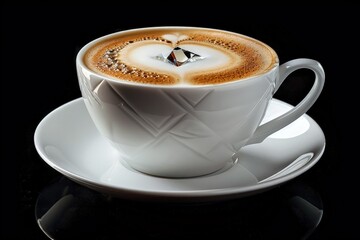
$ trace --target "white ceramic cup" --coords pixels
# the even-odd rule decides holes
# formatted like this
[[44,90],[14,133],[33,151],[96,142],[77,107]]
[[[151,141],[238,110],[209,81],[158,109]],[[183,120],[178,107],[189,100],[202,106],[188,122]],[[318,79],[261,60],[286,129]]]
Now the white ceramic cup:
[[[165,177],[192,177],[212,173],[222,168],[229,162],[235,161],[231,157],[244,146],[249,144],[260,143],[268,136],[289,124],[306,112],[315,102],[322,90],[324,84],[325,76],[322,66],[316,60],[306,59],[296,59],[280,65],[276,63],[271,70],[259,75],[227,83],[211,85],[195,86],[164,86],[134,83],[113,79],[90,70],[85,64],[83,60],[84,55],[89,48],[98,42],[115,35],[125,35],[138,29],[116,33],[94,40],[82,48],[77,55],[76,63],[79,82],[82,95],[89,113],[100,133],[107,138],[118,151],[120,157],[136,170],[153,175]],[[291,110],[271,121],[259,126],[272,97],[286,77],[293,72],[301,68],[311,69],[315,74],[315,80],[311,89],[304,99]]]

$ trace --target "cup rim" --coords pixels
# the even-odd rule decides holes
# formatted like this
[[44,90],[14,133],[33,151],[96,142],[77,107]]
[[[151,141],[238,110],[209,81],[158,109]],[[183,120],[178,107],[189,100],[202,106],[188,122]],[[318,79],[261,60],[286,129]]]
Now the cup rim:
[[[205,88],[230,85],[242,82],[246,82],[250,80],[255,79],[268,74],[274,71],[279,65],[279,59],[277,54],[275,50],[267,44],[259,40],[249,36],[235,32],[220,29],[203,27],[189,26],[153,26],[151,27],[147,27],[135,28],[124,30],[117,31],[94,39],[83,46],[78,52],[76,58],[76,65],[80,65],[81,68],[86,70],[91,74],[103,79],[117,84],[121,84],[140,87],[153,88],[174,88],[178,89],[199,88]],[[108,38],[111,38],[117,35],[130,33],[149,29],[167,29],[165,28],[180,29],[188,29],[211,30],[219,31],[234,34],[258,42],[268,48],[275,58],[274,64],[268,68],[265,72],[236,80],[231,81],[217,84],[186,85],[181,84],[167,85],[147,84],[124,80],[98,73],[88,68],[84,62],[84,56],[88,49],[98,42],[102,41]]]

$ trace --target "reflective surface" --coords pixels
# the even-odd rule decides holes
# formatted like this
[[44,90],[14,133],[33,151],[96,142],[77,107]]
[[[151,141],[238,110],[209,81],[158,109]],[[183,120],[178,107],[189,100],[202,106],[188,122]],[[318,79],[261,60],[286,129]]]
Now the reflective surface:
[[[34,213],[36,201],[52,180],[61,175],[42,160],[35,149],[33,138],[36,126],[48,113],[59,106],[80,96],[74,63],[79,48],[95,38],[114,31],[147,26],[157,26],[166,24],[222,28],[250,35],[270,44],[279,54],[281,63],[297,57],[309,57],[320,60],[326,72],[326,84],[320,98],[308,113],[322,128],[326,137],[326,150],[317,164],[304,174],[292,180],[304,182],[321,195],[324,213],[319,225],[310,236],[308,240],[339,239],[359,239],[359,224],[356,220],[360,213],[359,199],[357,195],[360,182],[358,178],[360,166],[358,140],[353,141],[357,129],[355,113],[358,108],[359,96],[357,63],[359,62],[355,47],[358,43],[354,29],[358,29],[359,7],[355,6],[317,7],[312,5],[283,8],[256,8],[258,18],[254,18],[254,11],[226,6],[221,10],[221,4],[208,4],[199,8],[192,4],[192,12],[201,13],[195,17],[181,18],[164,17],[170,10],[162,11],[156,7],[142,11],[143,16],[125,20],[104,4],[104,8],[64,7],[15,6],[11,8],[2,5],[2,54],[3,58],[2,73],[2,168],[2,220],[1,239],[48,239],[38,226]],[[209,225],[206,230],[210,232],[233,231],[237,234],[230,239],[268,239],[262,231],[266,223],[275,224],[269,216],[281,190],[293,183],[288,182],[282,186],[260,195],[228,202],[210,203],[214,208],[207,214],[209,207],[175,208],[126,201],[125,213],[117,213],[117,218],[126,215],[128,219],[121,222],[128,228],[126,237],[124,227],[117,224],[109,225],[115,217],[102,220],[106,221],[92,239],[111,238],[109,233],[101,231],[105,225],[110,229],[118,229],[118,239],[130,239],[145,229],[150,229],[155,238],[160,235],[154,228],[161,229],[166,237],[179,235],[179,231],[170,231],[156,224],[160,222],[166,226],[171,225],[160,217],[169,212],[169,219],[175,222],[174,216],[184,208],[190,209],[182,215],[194,217],[177,229],[195,228],[197,219],[202,215],[203,223],[211,221],[210,216],[217,214],[222,226]],[[312,72],[304,70],[290,75],[291,80],[284,83],[275,97],[294,105],[300,101],[313,84]],[[284,214],[272,214],[280,222],[285,222],[282,228],[279,224],[273,231],[290,237],[285,239],[300,239],[305,235],[302,229],[298,230],[301,225],[291,225],[296,219],[288,218],[290,209],[282,206]],[[154,223],[153,227],[142,225],[133,226],[136,215],[143,222]],[[125,10],[131,14],[137,14],[136,5]],[[245,222],[239,212],[247,213],[251,218]],[[259,220],[250,216],[257,211]],[[160,216],[155,219],[151,218],[158,211]],[[95,228],[88,227],[87,231],[95,232]],[[111,12],[106,16],[99,16],[100,13]],[[116,200],[120,206],[123,201]],[[155,208],[146,210],[146,206]],[[130,212],[136,212],[133,218]],[[77,235],[75,227],[73,237]],[[272,231],[268,225],[267,232]]]
[[35,213],[38,225],[49,238],[58,239],[76,238],[81,239],[120,239],[153,238],[160,239],[214,237],[228,238],[236,236],[240,239],[270,239],[274,238],[299,239],[305,239],[309,237],[321,221],[323,213],[322,199],[314,189],[302,182],[292,182],[269,192],[246,198],[229,201],[222,201],[207,203],[181,204],[131,201],[114,198],[91,190],[81,186],[64,177],[59,177],[39,194],[35,209]]

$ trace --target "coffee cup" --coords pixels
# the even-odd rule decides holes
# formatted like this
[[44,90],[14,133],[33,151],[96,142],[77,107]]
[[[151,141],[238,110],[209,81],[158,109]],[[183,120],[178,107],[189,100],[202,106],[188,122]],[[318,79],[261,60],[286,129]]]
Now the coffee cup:
[[[79,52],[76,59],[77,74],[82,95],[88,111],[95,125],[99,131],[117,151],[119,158],[138,171],[155,176],[176,178],[200,176],[216,172],[235,160],[233,156],[244,146],[259,143],[273,133],[283,128],[301,116],[314,104],[321,92],[324,84],[325,76],[323,69],[319,62],[311,59],[295,59],[280,65],[276,52],[269,46],[256,39],[236,33],[215,29],[191,27],[151,27],[118,32],[97,39],[84,46]],[[260,125],[271,99],[287,76],[298,69],[310,69],[316,74],[313,86],[302,101],[286,113],[264,124]]]

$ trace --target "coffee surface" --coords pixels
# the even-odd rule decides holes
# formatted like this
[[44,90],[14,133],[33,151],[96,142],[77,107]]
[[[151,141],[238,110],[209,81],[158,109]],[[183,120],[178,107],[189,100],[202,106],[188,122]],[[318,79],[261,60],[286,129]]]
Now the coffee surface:
[[204,85],[219,84],[239,80],[264,73],[270,70],[278,61],[276,53],[268,46],[254,39],[238,34],[219,30],[198,28],[173,28],[151,28],[122,32],[105,38],[90,46],[84,57],[84,61],[88,68],[98,73],[124,81],[144,84],[165,85]]

